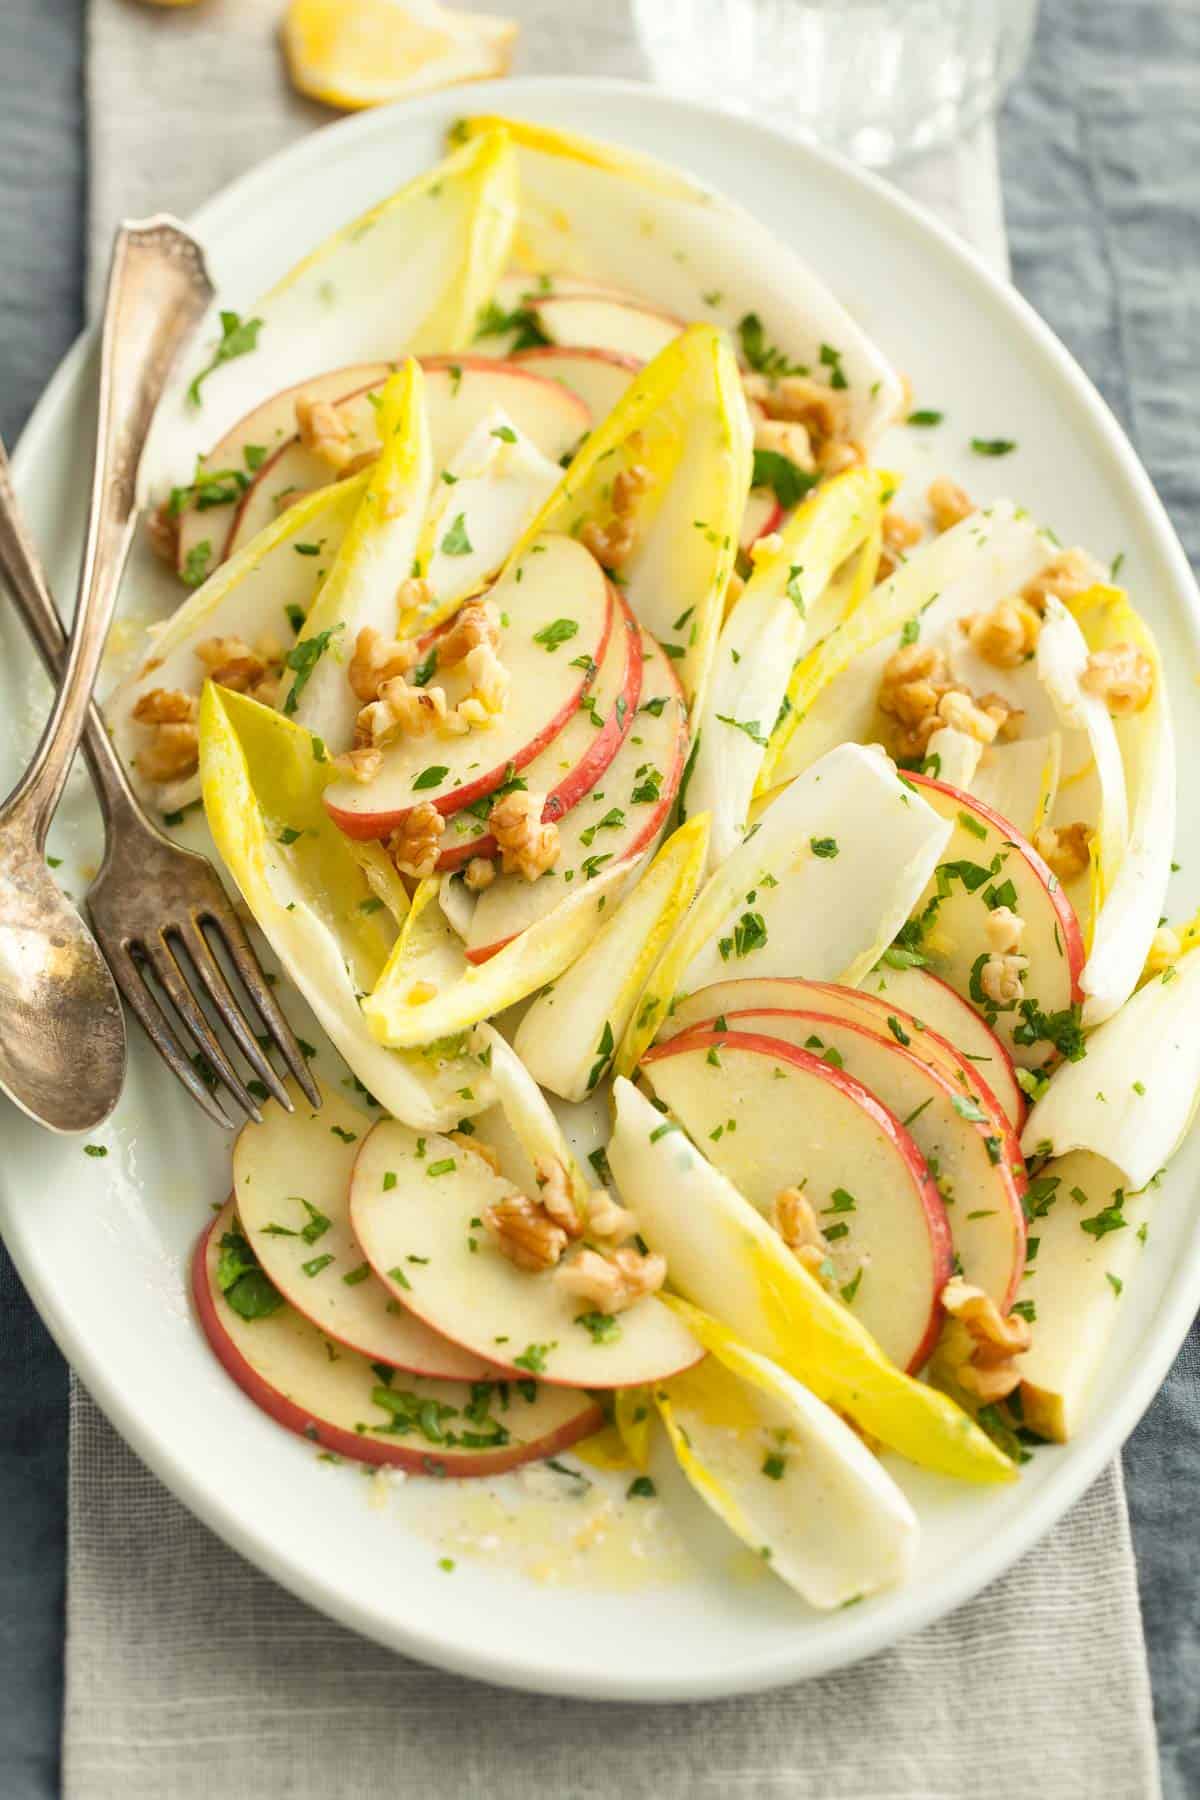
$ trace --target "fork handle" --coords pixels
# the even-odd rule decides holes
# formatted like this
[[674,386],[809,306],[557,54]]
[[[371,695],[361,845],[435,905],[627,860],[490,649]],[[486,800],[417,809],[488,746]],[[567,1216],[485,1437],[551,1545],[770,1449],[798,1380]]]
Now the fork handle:
[[[122,226],[117,235],[106,297],[100,361],[98,430],[91,499],[76,612],[56,700],[30,767],[8,804],[28,809],[36,843],[43,842],[83,730],[136,519],[136,474],[155,408],[177,353],[207,309],[212,293],[198,244],[172,220],[160,218]],[[11,508],[4,506],[6,542],[12,544]]]

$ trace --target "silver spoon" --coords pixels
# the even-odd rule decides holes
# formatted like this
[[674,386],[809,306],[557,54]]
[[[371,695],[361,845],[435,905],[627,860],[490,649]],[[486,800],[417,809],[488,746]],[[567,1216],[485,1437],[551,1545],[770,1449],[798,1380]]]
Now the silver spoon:
[[[97,441],[91,501],[76,611],[60,689],[29,769],[0,809],[0,1088],[32,1119],[60,1133],[90,1129],[107,1117],[120,1095],[125,1069],[125,1028],[116,986],[88,927],[54,882],[44,859],[45,838],[79,742],[134,528],[137,469],[155,407],[174,359],[213,296],[199,247],[175,222],[163,217],[121,227],[116,238],[106,297],[101,344]],[[16,538],[15,498],[6,482],[0,489],[0,539],[7,546]]]

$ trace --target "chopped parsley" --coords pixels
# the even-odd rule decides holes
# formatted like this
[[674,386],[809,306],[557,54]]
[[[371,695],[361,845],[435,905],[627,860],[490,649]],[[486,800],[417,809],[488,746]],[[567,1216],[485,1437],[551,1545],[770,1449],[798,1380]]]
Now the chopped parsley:
[[1016,441],[999,438],[993,439],[985,439],[973,436],[970,441],[970,446],[973,452],[979,455],[990,457],[1002,457],[1017,449]]
[[219,367],[228,362],[253,351],[257,346],[258,335],[264,322],[261,318],[242,319],[236,312],[221,310],[220,317],[222,336],[208,365],[194,377],[187,390],[190,403],[198,408],[201,404],[201,387],[208,377]]
[[779,451],[756,449],[753,454],[752,486],[772,490],[779,504],[786,510],[791,510],[817,483],[819,476],[803,470],[789,457]]
[[830,838],[810,838],[810,848],[814,856],[821,859],[832,859],[837,857],[839,853],[839,846],[836,839]]
[[561,646],[578,635],[579,627],[577,620],[566,618],[559,618],[543,627],[533,635],[533,641],[541,645],[551,654]]
[[327,650],[334,634],[342,628],[340,623],[295,644],[284,658],[285,667],[293,672],[294,679],[284,700],[283,711],[286,716],[294,715],[301,695],[318,663]]
[[455,516],[450,527],[442,538],[440,548],[446,556],[459,556],[470,554],[473,548],[466,529],[464,513],[460,512]]

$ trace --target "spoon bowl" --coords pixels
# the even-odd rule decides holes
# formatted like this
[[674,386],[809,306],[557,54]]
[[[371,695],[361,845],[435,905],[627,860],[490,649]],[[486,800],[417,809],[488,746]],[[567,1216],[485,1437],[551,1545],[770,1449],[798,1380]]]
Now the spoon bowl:
[[11,829],[0,832],[0,992],[5,1028],[0,1035],[0,1088],[29,1116],[55,1132],[85,1132],[102,1122],[114,1108],[124,1082],[126,1055],[124,1023],[116,985],[89,929],[50,875],[44,857],[29,833]]

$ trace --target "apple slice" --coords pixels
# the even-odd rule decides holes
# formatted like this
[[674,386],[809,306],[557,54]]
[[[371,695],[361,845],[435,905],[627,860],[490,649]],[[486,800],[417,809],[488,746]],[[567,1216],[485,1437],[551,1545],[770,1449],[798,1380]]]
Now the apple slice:
[[952,1270],[951,1233],[943,1200],[909,1131],[863,1084],[814,1053],[758,1032],[711,1032],[698,1028],[649,1051],[641,1067],[659,1097],[711,1159],[764,1215],[770,1215],[779,1192],[791,1186],[803,1189],[826,1236],[835,1282],[854,1312],[898,1366],[912,1370],[921,1367],[934,1347],[941,1318],[940,1294]]
[[245,304],[240,318],[222,295],[219,328],[179,363],[159,406],[139,476],[139,496],[162,498],[170,485],[190,478],[197,455],[220,440],[236,422],[286,385],[344,365],[386,361],[406,353],[455,352],[468,344],[479,311],[507,263],[516,218],[518,177],[512,146],[504,132],[492,132],[458,151],[331,235],[255,301]]
[[[954,828],[933,879],[913,913],[921,923],[920,955],[963,999],[969,999],[1008,1048],[1017,1066],[1040,1067],[1058,1051],[1075,1052],[1079,1042],[1080,977],[1086,959],[1079,922],[1056,877],[1015,827],[968,794],[922,775],[910,778],[924,800]],[[1005,904],[1026,923],[1020,951],[1029,959],[1023,980],[1025,999],[1002,1010],[992,1005],[980,986],[980,972],[988,954],[986,927],[989,911]]]
[[921,1466],[974,1482],[1013,1480],[1016,1468],[949,1397],[900,1373],[850,1309],[810,1274],[745,1197],[696,1149],[681,1130],[662,1130],[668,1122],[626,1078],[614,1082],[615,1124],[607,1155],[625,1204],[634,1209],[643,1237],[668,1260],[673,1287],[695,1304],[683,1310],[694,1334],[712,1351],[732,1332],[744,1343],[777,1363],[864,1431]]
[[233,1170],[237,1219],[267,1277],[293,1308],[333,1340],[372,1360],[434,1379],[470,1382],[497,1377],[497,1368],[436,1334],[393,1300],[366,1265],[350,1225],[349,1192],[358,1145],[373,1123],[324,1087],[321,1111],[315,1113],[292,1083],[288,1086],[297,1110],[291,1115],[274,1106],[266,1111],[262,1126],[243,1127],[234,1145]]
[[[199,776],[187,776],[163,785],[147,780],[138,769],[139,754],[153,735],[132,716],[139,698],[156,688],[198,696],[208,671],[197,652],[198,645],[212,638],[239,637],[253,646],[269,641],[289,651],[315,601],[321,582],[361,503],[367,477],[358,476],[307,498],[189,596],[167,620],[149,628],[143,660],[106,700],[105,711],[114,743],[140,792],[166,812],[191,803],[199,793]],[[313,556],[310,551],[323,546],[324,555]]]
[[686,322],[659,310],[638,303],[580,294],[531,298],[528,309],[547,339],[559,347],[603,349],[647,364],[686,327]]
[[[888,1016],[889,1027],[874,1019],[840,1017],[813,1009],[800,1011],[756,1010],[723,1011],[721,1026],[711,1022],[694,1028],[720,1039],[725,1031],[761,1036],[800,1046],[847,1072],[903,1123],[926,1163],[944,1203],[958,1265],[967,1282],[984,1290],[1005,1313],[1017,1296],[1025,1265],[1025,1234],[1022,1200],[1026,1185],[1025,1168],[1016,1138],[954,1075],[918,1053],[920,1034],[894,1014]],[[726,1153],[735,1158],[747,1149],[739,1134]],[[726,1167],[719,1145],[713,1160]],[[696,1034],[691,1031],[673,1042],[686,1043]],[[737,1183],[737,1169],[726,1168]]]
[[558,821],[559,855],[553,869],[531,884],[519,875],[502,875],[480,894],[467,936],[467,956],[474,962],[485,961],[521,932],[553,910],[572,886],[593,881],[600,870],[630,863],[652,846],[665,824],[681,781],[688,745],[686,706],[672,667],[649,633],[641,632],[643,665],[641,703],[631,728],[598,783]]
[[[423,357],[426,405],[435,470],[446,468],[457,449],[492,412],[501,411],[515,430],[555,465],[571,453],[590,427],[591,414],[579,397],[554,380],[481,357]],[[295,401],[302,395],[334,400],[350,437],[348,447],[353,455],[377,454],[379,442],[376,402],[391,365],[367,365],[286,390],[263,409],[269,423],[286,434],[272,443],[270,457],[259,463],[252,484],[223,515],[206,510],[195,519],[190,511],[181,518],[181,554],[184,527],[190,534],[198,521],[228,520],[224,554],[229,555],[277,515],[282,504],[330,481],[330,466],[303,446],[296,435]],[[209,468],[227,467],[220,446],[206,458]]]
[[[635,721],[643,680],[642,635],[620,591],[614,589],[616,616],[602,662],[593,684],[564,728],[522,771],[527,790],[546,793],[543,822],[557,822],[591,791],[612,762]],[[492,799],[488,797],[454,814],[449,834],[454,840],[440,853],[437,867],[442,870],[455,870],[475,856],[494,858],[499,850],[487,825]]]
[[1130,1192],[1118,1167],[1086,1151],[1077,1151],[1047,1164],[1029,1188],[1031,1227],[1039,1242],[1036,1262],[1031,1266],[1024,1291],[1033,1328],[1032,1348],[1020,1357],[1022,1419],[1031,1429],[1057,1442],[1068,1442],[1084,1423],[1091,1384],[1121,1315],[1123,1286],[1135,1275],[1143,1249],[1152,1202],[1146,1187]]
[[512,1376],[537,1375],[549,1384],[611,1389],[656,1380],[694,1364],[703,1354],[690,1333],[655,1296],[647,1296],[616,1316],[603,1314],[565,1289],[552,1269],[536,1272],[520,1269],[505,1257],[480,1222],[489,1205],[517,1196],[520,1192],[483,1158],[436,1134],[423,1139],[395,1121],[381,1121],[364,1140],[353,1174],[350,1207],[354,1230],[368,1261],[393,1296],[429,1325],[476,1354],[503,1363]]
[[894,967],[885,959],[863,979],[860,994],[882,1002],[890,1010],[901,1009],[926,1029],[925,1038],[944,1041],[965,1061],[975,1084],[993,1097],[1004,1117],[1016,1132],[1021,1129],[1028,1106],[1008,1049],[973,1006],[931,970],[906,966]]
[[513,1046],[535,1080],[567,1100],[581,1102],[597,1087],[628,1024],[644,985],[672,929],[689,907],[701,879],[707,850],[708,820],[702,815],[680,827],[664,844],[647,870],[583,954],[523,1015]]
[[[493,1475],[555,1454],[600,1428],[604,1415],[595,1401],[566,1387],[500,1380],[494,1384],[431,1381],[408,1375],[400,1382],[349,1348],[334,1352],[326,1334],[275,1295],[256,1267],[230,1201],[200,1236],[192,1261],[192,1291],[200,1323],[217,1359],[250,1400],[278,1423],[327,1453],[434,1477]],[[252,1291],[240,1284],[255,1276]]]
[[[878,1034],[896,1038],[897,1027],[910,1037],[912,1053],[941,1071],[961,1090],[972,1094],[1000,1130],[1019,1124],[1019,1118],[1010,1119],[983,1074],[976,1070],[977,1058],[968,1057],[925,1019],[902,1005],[889,989],[885,994],[880,971],[872,971],[861,988],[791,977],[735,978],[716,982],[679,1001],[659,1031],[659,1038],[665,1041],[698,1024],[747,1010],[820,1011],[839,1019],[864,1023]],[[1006,1064],[1013,1097],[1024,1106],[1008,1054],[993,1037],[978,1014],[936,978],[920,970],[904,970],[905,974],[926,975],[952,1005],[955,1018],[960,1011],[969,1022],[973,1041],[990,1042],[995,1055],[981,1060]]]
[[585,403],[595,424],[605,419],[622,398],[641,366],[637,359],[606,349],[547,346],[520,351],[510,356],[508,365],[526,369],[542,378],[560,383]]
[[[402,738],[387,747],[379,774],[366,785],[345,779],[332,783],[325,802],[339,827],[355,839],[387,836],[418,804],[430,803],[447,816],[491,793],[543,750],[573,717],[605,654],[614,612],[611,586],[590,554],[572,539],[551,535],[537,540],[516,566],[489,593],[503,621],[497,655],[511,678],[508,697],[492,728],[455,737],[429,736]],[[445,684],[448,704],[456,704],[468,678],[453,670]]]
[[833,1610],[903,1580],[911,1569],[919,1534],[917,1517],[906,1497],[859,1437],[833,1411],[778,1366],[719,1331],[709,1339],[712,1352],[702,1365],[655,1386],[654,1397],[681,1468],[703,1499],[741,1540],[767,1561],[770,1570],[816,1607]]

